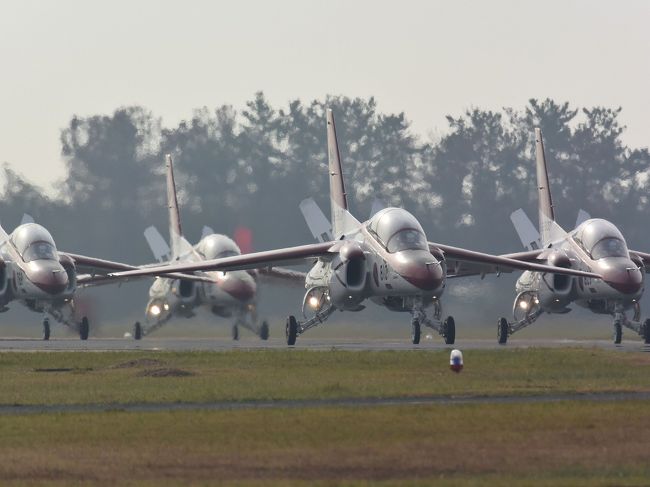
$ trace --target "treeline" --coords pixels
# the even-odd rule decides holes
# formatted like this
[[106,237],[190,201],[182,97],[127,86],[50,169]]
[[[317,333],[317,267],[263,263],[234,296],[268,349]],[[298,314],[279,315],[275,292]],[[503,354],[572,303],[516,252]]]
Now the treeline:
[[305,103],[297,99],[284,108],[272,107],[260,92],[240,110],[230,106],[196,110],[192,118],[172,127],[163,126],[159,117],[142,107],[119,108],[113,114],[72,118],[61,134],[61,148],[67,171],[53,199],[5,165],[5,184],[0,211],[3,223],[9,232],[25,211],[50,228],[60,248],[134,263],[152,260],[141,231],[154,222],[166,236],[164,153],[174,154],[184,228],[190,241],[197,241],[203,224],[230,235],[237,226],[252,228],[256,250],[310,242],[311,237],[298,209],[299,201],[312,195],[328,214],[327,193],[325,107],[334,109],[352,211],[365,220],[375,198],[410,209],[423,223],[430,239],[490,251],[516,251],[521,248],[508,216],[521,206],[535,220],[534,126],[543,128],[556,211],[563,226],[572,227],[579,208],[616,222],[634,247],[642,247],[650,235],[645,224],[649,207],[650,154],[647,149],[628,148],[621,140],[625,128],[619,121],[620,108],[579,108],[549,100],[531,100],[523,109],[483,110],[476,108],[446,119],[448,126],[437,140],[428,140],[414,133],[405,114],[380,113],[374,99],[335,97]]

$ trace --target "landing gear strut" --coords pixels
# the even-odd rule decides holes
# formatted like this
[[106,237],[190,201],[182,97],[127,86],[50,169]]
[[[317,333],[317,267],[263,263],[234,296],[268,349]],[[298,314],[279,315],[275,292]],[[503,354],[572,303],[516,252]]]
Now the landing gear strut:
[[326,321],[329,316],[334,312],[336,308],[330,304],[327,304],[319,310],[311,317],[303,322],[298,322],[294,316],[288,316],[286,324],[286,330],[287,344],[291,346],[295,344],[297,337],[309,329],[314,327]]
[[497,335],[498,343],[502,345],[506,344],[509,336],[520,330],[533,324],[543,312],[539,304],[538,298],[536,293],[528,291],[523,291],[516,296],[513,307],[513,316],[515,321],[510,322],[505,318],[499,318],[497,325]]
[[643,323],[639,321],[640,313],[640,309],[637,302],[637,305],[634,310],[635,312],[632,320],[628,319],[622,306],[617,307],[612,314],[614,318],[614,344],[620,344],[622,340],[622,328],[625,327],[634,331],[640,335],[643,339],[645,344],[650,344],[650,319],[646,319]]
[[43,340],[47,342],[50,338],[50,324],[49,320],[46,316],[43,320]]
[[[436,331],[439,335],[443,337],[445,344],[454,344],[456,332],[455,321],[453,317],[449,316],[442,321],[442,308],[440,303],[437,299],[434,303],[434,308],[433,317],[429,318],[425,312],[423,307],[420,302],[416,302],[411,312],[412,314],[412,325],[416,320],[419,325],[423,325]],[[418,335],[418,342],[413,341],[414,344],[419,343],[419,332]]]

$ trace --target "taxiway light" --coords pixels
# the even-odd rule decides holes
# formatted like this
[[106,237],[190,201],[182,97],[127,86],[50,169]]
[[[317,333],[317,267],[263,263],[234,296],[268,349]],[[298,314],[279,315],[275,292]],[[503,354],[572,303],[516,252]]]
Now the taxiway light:
[[525,301],[520,301],[519,304],[520,308],[524,309],[525,311],[528,307],[528,303]]
[[150,312],[153,316],[157,316],[161,313],[161,309],[157,304],[156,306],[155,304],[150,307]]
[[462,370],[464,365],[463,362],[463,356],[461,351],[457,349],[451,350],[450,359],[450,369],[458,374]]
[[317,308],[319,303],[319,299],[315,296],[311,296],[309,299],[309,306],[315,309]]

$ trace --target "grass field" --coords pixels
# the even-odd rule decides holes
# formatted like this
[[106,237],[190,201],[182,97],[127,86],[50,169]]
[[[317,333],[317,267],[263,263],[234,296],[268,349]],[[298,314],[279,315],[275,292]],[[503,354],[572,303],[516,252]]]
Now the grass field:
[[[650,485],[650,403],[645,401],[593,402],[563,402],[552,403],[357,407],[213,411],[61,413],[0,416],[0,483],[14,485],[187,485],[224,484],[247,485],[431,485]],[[459,375],[448,371],[448,352],[422,351],[380,352],[300,351],[296,350],[204,353],[134,352],[86,353],[0,353],[0,402],[4,404],[59,404],[276,399],[491,394],[542,394],[551,392],[650,391],[650,355],[585,349],[505,349],[465,352],[466,369]]]
[[[447,351],[352,352],[331,350],[326,352],[289,350],[178,353],[124,352],[0,353],[0,404],[62,404],[152,402],[202,402],[219,400],[296,399],[482,394],[534,394],[552,392],[637,391],[650,389],[650,355],[642,353],[622,353],[593,349],[506,349],[465,352],[465,371],[458,375],[449,372]],[[178,377],[180,371],[190,374]]]

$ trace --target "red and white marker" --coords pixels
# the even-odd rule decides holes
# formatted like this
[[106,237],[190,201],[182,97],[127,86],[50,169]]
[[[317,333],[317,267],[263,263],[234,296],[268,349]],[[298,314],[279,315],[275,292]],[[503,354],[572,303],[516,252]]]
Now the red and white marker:
[[450,369],[458,374],[463,368],[463,356],[461,351],[457,349],[451,350],[450,361]]

